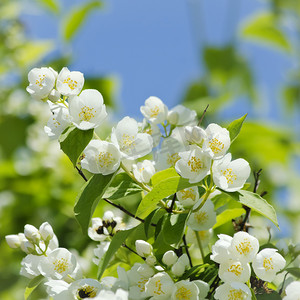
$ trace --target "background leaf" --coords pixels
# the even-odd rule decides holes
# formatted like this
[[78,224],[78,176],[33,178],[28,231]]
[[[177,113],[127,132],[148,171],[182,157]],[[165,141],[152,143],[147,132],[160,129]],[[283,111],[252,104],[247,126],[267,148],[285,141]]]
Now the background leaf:
[[56,14],[58,14],[60,10],[59,2],[56,0],[38,0],[38,2],[52,12]]
[[247,116],[247,114],[244,115],[244,116],[238,119],[231,122],[227,128],[228,132],[229,131],[231,143],[235,140],[240,132],[244,121]]
[[227,209],[218,215],[217,216],[217,221],[213,228],[214,229],[232,220],[233,219],[238,217],[245,213],[245,209],[241,208],[234,208],[232,209]]
[[96,174],[92,176],[86,184],[82,188],[80,193],[77,197],[77,201],[74,208],[75,217],[82,229],[83,233],[87,234],[87,230],[91,219],[95,209],[99,201],[102,197],[105,191],[111,183],[114,177],[115,173],[104,176],[104,175],[100,174]]

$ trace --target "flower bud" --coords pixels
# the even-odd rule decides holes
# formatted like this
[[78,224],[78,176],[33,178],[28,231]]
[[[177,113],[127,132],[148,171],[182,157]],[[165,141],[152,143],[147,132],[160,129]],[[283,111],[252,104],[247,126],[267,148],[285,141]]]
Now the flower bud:
[[189,265],[189,261],[188,257],[186,253],[183,254],[179,257],[178,262],[179,262],[185,266],[186,269]]
[[168,114],[167,120],[168,120],[170,124],[175,125],[177,124],[179,120],[179,116],[177,112],[173,111],[170,111]]
[[40,234],[38,230],[35,226],[27,224],[26,224],[24,228],[24,233],[26,238],[35,244],[39,243],[40,239]]
[[197,126],[194,126],[192,130],[192,136],[195,143],[199,144],[204,140],[206,136],[206,132],[201,128]]
[[135,244],[137,253],[141,256],[144,257],[149,256],[151,254],[152,250],[152,246],[148,243],[143,240],[136,240]]
[[48,96],[48,98],[50,101],[55,103],[56,102],[60,99],[61,94],[55,89],[53,89]]
[[6,236],[5,237],[6,241],[9,247],[14,249],[19,248],[21,243],[20,238],[18,235],[8,235]]
[[28,240],[26,241],[24,241],[24,242],[21,248],[22,248],[22,249],[25,253],[30,254],[34,252],[35,250],[35,245],[31,242]]
[[163,263],[167,265],[168,266],[174,265],[177,262],[178,258],[175,252],[171,250],[168,251],[164,254],[162,259]]
[[183,274],[185,271],[185,265],[179,261],[178,261],[172,266],[171,270],[174,275],[178,277],[183,275]]
[[114,218],[114,215],[112,211],[106,211],[103,216],[102,220],[108,222],[112,222]]
[[154,266],[156,262],[157,261],[155,256],[151,255],[149,255],[146,259],[146,263],[150,266]]
[[39,232],[41,236],[41,237],[45,242],[50,241],[53,237],[54,233],[52,227],[48,222],[44,222],[39,228]]

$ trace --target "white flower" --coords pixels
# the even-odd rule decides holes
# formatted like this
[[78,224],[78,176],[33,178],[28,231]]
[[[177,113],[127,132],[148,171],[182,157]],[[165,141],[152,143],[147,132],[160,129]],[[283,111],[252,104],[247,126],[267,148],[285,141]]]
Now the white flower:
[[213,180],[216,186],[228,192],[233,192],[241,189],[244,185],[250,174],[250,168],[249,164],[246,160],[242,159],[238,159],[231,161],[231,153],[227,153],[222,159],[214,161],[212,169],[213,173]]
[[55,279],[63,279],[72,274],[75,269],[77,264],[75,256],[65,248],[58,248],[49,253],[47,257],[42,257],[38,265],[38,269],[42,275],[48,278]]
[[174,283],[170,276],[166,273],[165,272],[161,272],[156,274],[151,278],[148,281],[145,285],[145,289],[147,296],[152,297],[151,300],[162,299],[166,300],[170,299],[170,297],[174,287]]
[[185,271],[189,266],[189,260],[187,254],[185,254],[185,253],[181,255],[176,262],[172,267],[171,270],[174,275],[178,277],[182,276]]
[[81,279],[71,283],[69,287],[69,292],[72,296],[72,299],[77,299],[75,300],[84,299],[95,298],[100,292],[102,288],[102,286],[99,281],[92,279]]
[[276,273],[283,269],[285,266],[286,262],[284,258],[278,253],[277,254],[277,249],[267,248],[265,248],[258,253],[254,259],[252,263],[253,268],[256,275],[261,279],[265,281],[271,282],[275,279],[276,275]]
[[178,256],[176,254],[173,250],[168,250],[170,251],[165,252],[162,259],[163,263],[167,265],[168,266],[174,265],[177,261],[178,260]]
[[215,299],[224,300],[251,300],[252,296],[251,297],[251,292],[249,288],[246,284],[237,282],[233,282],[231,283],[227,283],[223,284],[216,289],[215,296],[214,294]]
[[93,263],[97,265],[99,265],[100,261],[104,254],[108,251],[110,243],[105,241],[103,242],[100,243],[102,244],[98,244],[96,249],[94,249],[94,252],[95,258],[92,259]]
[[283,300],[300,300],[300,282],[298,281],[294,281],[287,286],[285,290],[286,296],[283,297]]
[[198,126],[186,126],[185,129],[185,136],[186,140],[190,142],[190,143],[194,143],[199,145],[202,146],[204,142],[207,138],[207,134],[206,134],[205,130],[204,130]]
[[196,186],[188,188],[178,191],[176,194],[177,198],[182,205],[183,207],[187,208],[191,207],[199,200],[199,196],[198,187]]
[[241,261],[246,262],[252,262],[256,255],[259,249],[259,243],[257,239],[246,232],[238,232],[236,233],[235,233],[232,239],[230,249],[229,247],[229,252],[236,258]]
[[[203,247],[207,246],[210,241],[211,241],[213,233],[213,230],[211,229],[207,230],[199,231],[197,233],[199,236],[201,240],[201,243]],[[188,244],[197,244],[197,239],[195,231],[188,227],[186,235],[186,240]]]
[[88,228],[88,235],[92,240],[97,241],[103,241],[108,238],[109,233],[106,227],[104,227],[101,219],[99,218],[92,218],[92,226]]
[[70,284],[62,280],[51,280],[51,279],[46,282],[45,283],[45,284],[47,288],[47,294],[55,300],[72,300],[71,295],[68,290],[70,285]]
[[116,128],[112,129],[111,139],[112,143],[118,147],[122,154],[124,158],[134,159],[139,158],[144,156],[152,151],[153,142],[152,138],[149,134],[145,133],[138,133],[138,125],[137,121],[129,117],[125,117],[117,124]]
[[81,161],[82,168],[87,170],[92,173],[96,174],[100,173],[106,175],[113,173],[119,168],[120,164],[121,155],[119,151],[116,146],[111,143],[104,141],[96,140],[92,140],[85,149],[83,153],[84,153],[84,157]]
[[184,178],[188,178],[190,183],[195,183],[200,181],[208,175],[210,171],[211,162],[211,158],[203,150],[197,146],[192,145],[190,151],[181,152],[179,153],[180,159],[176,162],[175,167],[176,171]]
[[141,132],[145,133],[150,134],[153,140],[153,147],[157,147],[159,145],[160,141],[162,135],[160,130],[157,124],[149,123],[148,124],[145,118],[144,118],[142,123],[139,123],[139,125],[141,128]]
[[147,256],[145,261],[149,266],[153,266],[155,265],[157,261],[155,256],[154,255],[150,255],[148,256]]
[[52,139],[58,139],[61,134],[71,123],[71,118],[69,114],[69,110],[64,106],[60,104],[56,105],[54,105],[50,102],[48,101],[52,114],[52,115],[49,119],[47,124],[44,128],[45,133]]
[[55,84],[55,76],[51,68],[47,68],[43,67],[44,68],[35,68],[30,71],[28,75],[29,86],[26,89],[27,91],[33,98],[38,99],[46,99],[52,90]]
[[244,283],[248,281],[250,277],[251,273],[251,269],[249,264],[234,260],[227,260],[226,262],[222,262],[219,267],[219,276],[222,281],[230,283],[233,282],[240,282]]
[[143,240],[136,240],[135,244],[136,250],[139,255],[143,257],[145,257],[151,254],[153,249],[151,244],[148,243]]
[[185,299],[194,300],[198,300],[199,298],[198,299],[199,290],[197,286],[194,282],[190,282],[189,280],[182,280],[175,283],[171,299],[174,300],[180,300]]
[[230,136],[228,130],[219,126],[219,125],[212,123],[213,124],[209,124],[205,131],[207,135],[207,140],[204,141],[203,148],[206,148],[214,159],[219,158],[220,158],[225,155],[230,146]]
[[56,85],[57,89],[62,95],[69,96],[78,95],[82,89],[82,88],[84,84],[84,77],[82,73],[77,71],[74,71],[70,72],[65,66],[60,72],[58,76]]
[[201,280],[194,280],[193,283],[195,283],[197,286],[199,290],[199,300],[205,300],[205,296],[206,297],[208,293],[210,288],[209,284]]
[[[191,213],[187,222],[188,227],[196,231],[200,231],[207,230],[213,227],[213,226],[216,222],[216,213],[214,210],[214,205],[211,200],[208,199],[200,210],[198,210],[195,212]],[[203,201],[200,198],[199,202]]]
[[158,98],[153,96],[148,98],[145,102],[145,106],[141,106],[140,110],[144,117],[151,122],[155,124],[162,124],[167,118],[168,113],[168,109],[167,106]]
[[54,234],[52,226],[47,222],[45,222],[41,224],[39,228],[39,232],[41,236],[41,237],[43,240],[48,242],[53,238]]
[[187,108],[182,105],[176,105],[168,114],[168,120],[170,124],[180,126],[187,125],[191,123],[195,122],[196,117],[197,115],[195,110],[191,110]]
[[24,234],[27,239],[33,243],[37,243],[39,242],[41,237],[39,232],[37,228],[35,226],[28,224],[27,223],[24,227]]
[[232,239],[232,237],[228,235],[224,234],[219,234],[218,236],[219,240],[212,246],[212,253],[210,257],[210,259],[218,263],[227,262],[231,257],[230,252],[229,254],[229,249],[231,245]]
[[151,178],[155,173],[155,168],[153,162],[148,160],[144,160],[143,162],[137,162],[139,163],[132,165],[133,173],[137,181],[144,183],[149,183],[149,182]]
[[7,243],[10,248],[15,248],[13,249],[19,248],[21,244],[21,240],[19,235],[6,235],[5,238]]
[[30,279],[32,279],[37,276],[41,274],[39,270],[38,271],[38,266],[42,258],[43,257],[30,254],[29,254],[22,260],[21,265],[21,267],[20,274]]
[[101,290],[99,294],[93,299],[96,300],[128,300],[128,291],[126,291],[122,289],[118,289],[115,293],[113,291],[105,290]]
[[82,91],[82,92],[79,96],[75,96],[69,99],[69,112],[72,119],[73,124],[78,128],[82,130],[86,130],[98,127],[104,121],[107,116],[106,107],[103,102],[103,98],[100,92],[94,89],[87,89]]

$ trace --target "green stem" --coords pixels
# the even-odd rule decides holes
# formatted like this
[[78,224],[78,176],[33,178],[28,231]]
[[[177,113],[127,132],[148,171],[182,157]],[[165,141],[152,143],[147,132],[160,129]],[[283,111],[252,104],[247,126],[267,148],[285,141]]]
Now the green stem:
[[204,256],[205,258],[203,248],[199,234],[199,233],[198,231],[194,231],[196,236],[198,246],[201,254],[202,260],[204,263]]
[[101,140],[99,136],[95,133],[95,132],[94,130],[93,134],[96,139]]
[[132,173],[125,167],[123,163],[121,163],[121,167],[135,182],[137,184],[143,189],[148,192],[152,191],[146,186],[142,183],[136,180],[136,179]]

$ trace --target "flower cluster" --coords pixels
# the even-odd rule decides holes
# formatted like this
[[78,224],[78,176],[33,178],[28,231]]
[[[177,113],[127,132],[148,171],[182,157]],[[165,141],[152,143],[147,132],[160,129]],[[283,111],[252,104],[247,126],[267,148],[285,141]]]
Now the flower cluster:
[[275,278],[276,274],[284,268],[286,263],[285,259],[273,248],[264,248],[259,253],[259,243],[257,239],[246,232],[236,232],[233,237],[223,234],[218,235],[219,239],[213,246],[210,259],[220,264],[218,273],[219,277],[224,283],[216,289],[215,299],[230,299],[230,295],[237,294],[243,295],[244,298],[232,298],[235,299],[252,299],[250,288],[245,284],[249,281],[251,274],[251,270],[250,263],[252,263],[252,267],[257,277],[268,282],[272,282]]

